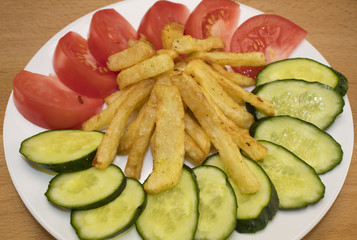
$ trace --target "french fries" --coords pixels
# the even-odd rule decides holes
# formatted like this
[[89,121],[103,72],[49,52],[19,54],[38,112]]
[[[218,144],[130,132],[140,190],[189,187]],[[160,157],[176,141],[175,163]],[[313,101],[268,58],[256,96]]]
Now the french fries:
[[154,82],[154,80],[152,79],[148,79],[133,85],[129,88],[123,93],[122,94],[118,94],[117,98],[106,108],[96,115],[95,115],[87,120],[82,124],[82,130],[86,131],[99,130],[109,125],[114,117],[116,111],[126,100],[131,98],[131,97],[140,93],[141,92],[145,91],[145,88],[149,88],[153,86]]
[[201,59],[207,61],[211,61],[220,64],[232,66],[262,66],[266,65],[266,61],[265,58],[264,53],[260,52],[237,53],[227,52],[214,52],[198,51],[190,54],[188,57],[189,60],[197,59]]
[[185,68],[185,72],[195,76],[195,80],[198,81],[203,90],[206,91],[222,110],[224,114],[235,122],[239,127],[244,128],[249,128],[254,120],[253,116],[249,113],[240,105],[235,102],[227,93],[221,86],[217,80],[212,75],[210,71],[206,70],[211,68],[200,59],[196,59],[189,62]]
[[133,139],[125,168],[125,172],[126,176],[134,178],[139,180],[141,176],[141,173],[144,157],[150,141],[150,137],[151,137],[155,127],[155,122],[156,110],[157,104],[156,95],[152,92],[149,100],[145,106],[141,110],[138,117],[140,120],[137,124],[138,129],[135,132],[136,135],[133,138]]
[[196,39],[189,35],[185,35],[181,37],[174,39],[170,48],[176,51],[180,54],[188,54],[197,51],[208,51],[214,49],[222,49],[226,46],[225,45],[222,39],[218,37],[209,37],[205,39]]
[[120,139],[129,118],[133,111],[145,101],[149,96],[154,84],[153,83],[145,88],[140,88],[140,91],[137,91],[132,94],[124,101],[119,105],[115,112],[115,114],[107,129],[99,146],[95,157],[92,164],[99,169],[103,169],[111,164],[116,155],[119,144]]
[[145,182],[144,185],[144,189],[150,194],[158,193],[174,187],[178,182],[181,176],[184,159],[185,150],[184,147],[184,140],[185,136],[184,131],[184,110],[180,94],[178,90],[175,86],[159,85],[155,85],[154,92],[157,98],[156,123],[156,128],[152,143],[153,161],[153,171]]
[[174,40],[183,36],[184,34],[184,27],[182,24],[175,22],[170,22],[164,26],[161,33],[161,37],[163,48],[164,49],[170,49]]
[[135,83],[139,82],[139,81],[153,77],[170,70],[174,68],[174,62],[172,58],[167,54],[160,54],[144,60],[128,68],[124,69],[118,74],[117,79],[118,84],[120,89],[124,89],[128,86]]
[[174,84],[179,90],[182,98],[193,113],[210,138],[212,143],[219,152],[222,160],[234,182],[242,192],[252,194],[259,190],[260,184],[257,178],[250,170],[243,159],[238,147],[234,142],[228,132],[225,128],[221,120],[216,113],[214,108],[210,104],[200,88],[193,78],[183,72],[179,72],[175,74],[172,74],[171,79]]
[[[126,155],[125,176],[140,180],[145,155],[150,145],[153,158],[153,170],[143,185],[147,194],[154,194],[173,188],[180,179],[185,158],[194,165],[200,165],[209,155],[211,151],[218,151],[234,182],[243,193],[255,193],[260,187],[259,181],[246,164],[240,151],[253,160],[258,161],[264,158],[268,149],[248,134],[248,129],[255,119],[244,107],[247,102],[271,116],[275,113],[271,102],[260,98],[240,87],[255,84],[255,79],[230,71],[223,65],[236,66],[260,66],[265,64],[264,53],[229,53],[216,51],[225,47],[223,40],[218,37],[209,37],[205,39],[197,39],[184,34],[184,26],[177,23],[169,23],[163,28],[161,37],[164,48],[156,51],[143,35],[139,41],[131,41],[128,48],[109,57],[108,68],[118,72],[117,81],[120,90],[105,98],[106,108],[83,123],[82,130],[89,131],[107,128],[93,161],[93,166],[102,169],[112,163],[117,154]],[[181,54],[189,54],[182,60]],[[137,115],[132,113],[138,111]]]
[[156,54],[156,50],[155,49],[149,41],[139,40],[137,41],[136,41],[134,45],[126,49],[112,55],[108,57],[108,61],[107,65],[109,70],[114,71],[119,71],[126,68],[130,67],[142,61],[155,55]]

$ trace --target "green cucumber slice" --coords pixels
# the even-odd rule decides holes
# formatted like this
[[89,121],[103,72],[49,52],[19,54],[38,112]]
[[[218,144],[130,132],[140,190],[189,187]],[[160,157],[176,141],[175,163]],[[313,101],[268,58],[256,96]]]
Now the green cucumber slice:
[[156,239],[169,240],[193,239],[197,228],[199,214],[198,211],[198,204],[199,200],[197,183],[193,172],[189,167],[184,166],[179,183],[173,188],[163,192],[153,195],[147,195],[147,206],[136,222],[136,227],[138,232],[143,239]]
[[265,83],[283,79],[301,79],[312,82],[319,82],[327,85],[334,89],[342,96],[346,95],[348,88],[348,81],[346,77],[341,73],[335,70],[330,67],[311,59],[305,58],[290,58],[268,64],[265,68],[258,73],[256,83],[257,86]]
[[32,162],[46,169],[56,172],[74,172],[90,168],[98,147],[104,134],[103,132],[93,131],[88,132],[76,129],[77,130],[51,130],[42,132],[24,140],[21,144],[19,152],[25,157]]
[[195,240],[206,240],[210,239],[215,240],[227,239],[235,229],[237,221],[237,201],[232,187],[227,178],[227,175],[219,168],[207,165],[205,166],[200,166],[193,169],[198,183],[199,191],[199,214],[198,225],[195,236]]
[[58,206],[74,210],[85,210],[100,207],[110,202],[121,194],[126,185],[126,179],[121,169],[115,165],[109,165],[105,170],[100,170],[94,167],[85,170],[69,173],[59,173],[51,180],[45,195],[49,201]]
[[[324,130],[332,124],[340,113],[342,113],[345,102],[341,95],[328,86],[317,82],[308,82],[303,80],[293,79],[288,79],[284,80],[280,80],[264,84],[255,88],[252,92],[258,96],[272,101],[274,105],[275,115],[289,115],[312,123]],[[256,119],[259,119],[266,116],[265,114],[251,106],[247,106],[248,110],[254,115]]]
[[[275,187],[263,169],[255,162],[243,156],[248,166],[258,179],[261,184],[259,191],[254,194],[245,194],[241,193],[238,187],[234,183],[230,177],[228,176],[229,181],[235,193],[238,202],[236,231],[243,233],[254,233],[265,228],[269,222],[275,215],[279,207],[279,201]],[[215,166],[221,169],[228,175],[226,168],[220,158],[219,154],[215,154],[208,157],[203,164],[208,165]]]
[[304,161],[313,167],[318,174],[322,174],[331,170],[341,162],[343,157],[343,152],[340,144],[330,135],[312,124],[290,116],[277,116],[273,117],[268,117],[259,120],[252,125],[250,129],[250,134],[258,140],[266,140],[281,145],[292,152]]
[[325,187],[320,178],[312,167],[283,147],[270,142],[261,140],[259,142],[268,148],[268,153],[264,159],[258,162],[268,175],[276,188],[279,199],[279,209],[296,209],[306,207],[306,206],[317,202],[324,197]]
[[131,178],[126,179],[127,184],[124,190],[116,199],[105,205],[94,209],[81,211],[71,211],[71,223],[77,234],[80,239],[104,239],[113,237],[128,230],[132,226],[133,226],[145,207],[146,203],[146,194],[141,183],[136,180]]

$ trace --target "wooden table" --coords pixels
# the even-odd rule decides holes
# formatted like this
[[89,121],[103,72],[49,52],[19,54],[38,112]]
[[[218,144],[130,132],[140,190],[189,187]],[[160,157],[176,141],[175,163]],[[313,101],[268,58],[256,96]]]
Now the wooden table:
[[[115,2],[115,0],[104,0],[100,1],[92,0],[38,0],[34,1],[22,0],[1,0],[0,7],[0,78],[1,82],[0,89],[1,112],[0,119],[3,119],[7,102],[12,89],[12,80],[17,73],[24,68],[27,63],[43,44],[57,32],[68,24],[91,11]],[[299,25],[308,31],[307,40],[314,45],[334,68],[345,74],[349,81],[348,97],[353,111],[353,117],[357,119],[357,69],[356,65],[357,59],[356,43],[357,37],[357,2],[353,0],[343,0],[339,1],[327,0],[303,0],[297,1],[275,0],[270,1],[250,0],[242,0],[240,2],[265,12],[277,14],[287,18]],[[7,169],[3,149],[1,147],[0,164],[0,224],[1,234],[0,239],[53,239],[50,235],[33,217],[22,202],[13,185]],[[336,201],[320,223],[307,235],[305,239],[352,239],[357,236],[357,154],[355,145],[351,166],[345,183]],[[353,134],[356,136],[356,126]]]

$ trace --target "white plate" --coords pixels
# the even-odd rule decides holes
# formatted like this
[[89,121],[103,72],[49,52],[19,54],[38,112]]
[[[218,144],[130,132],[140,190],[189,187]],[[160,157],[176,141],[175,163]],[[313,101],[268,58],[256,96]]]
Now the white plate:
[[[44,130],[32,124],[23,118],[21,114],[17,111],[13,103],[13,96],[11,95],[6,109],[3,133],[5,154],[8,168],[13,182],[21,198],[29,210],[41,225],[57,239],[78,239],[70,223],[70,213],[56,208],[49,203],[44,195],[48,184],[53,175],[43,172],[29,164],[18,152],[20,144],[24,139]],[[326,187],[325,197],[316,204],[300,210],[288,211],[279,211],[275,217],[264,230],[254,234],[242,234],[234,233],[230,239],[300,239],[306,234],[322,219],[337,197],[343,184],[348,171],[352,155],[354,136],[352,115],[349,100],[345,97],[345,105],[343,113],[337,118],[335,123],[327,131],[342,145],[344,156],[342,162],[332,171],[321,176],[322,180]],[[77,32],[86,37],[93,12],[80,18],[60,31],[41,48],[26,66],[26,70],[44,74],[53,73],[52,58],[58,39],[71,30]],[[136,30],[139,25],[141,18],[149,7],[156,1],[153,0],[133,0],[116,3],[108,6],[115,9],[129,21]],[[323,63],[328,64],[321,54],[310,44],[305,39],[293,53],[290,57],[304,57],[311,58]],[[241,4],[241,11],[240,24],[248,18],[261,12]],[[146,178],[151,171],[152,163],[152,156],[148,152],[143,169],[142,179]],[[127,234],[117,237],[121,239],[141,239],[133,227]],[[176,1],[184,4],[192,11],[199,1],[188,0]],[[121,159],[117,158],[116,162],[122,169],[125,165],[126,158]]]

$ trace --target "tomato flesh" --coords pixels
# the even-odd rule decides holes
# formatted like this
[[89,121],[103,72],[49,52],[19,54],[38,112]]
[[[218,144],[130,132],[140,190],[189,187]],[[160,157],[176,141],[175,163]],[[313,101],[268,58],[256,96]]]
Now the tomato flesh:
[[29,121],[38,126],[48,129],[67,129],[80,127],[83,122],[100,111],[103,105],[103,100],[96,98],[90,98],[78,94],[65,86],[54,76],[47,76],[22,70],[15,77],[13,81],[13,97],[14,103],[19,112]]
[[[288,57],[306,36],[307,32],[303,29],[289,20],[277,15],[267,14],[261,14],[250,18],[240,25],[232,36],[231,45],[231,52],[250,52],[257,51],[264,52],[267,63],[269,63],[286,58]],[[234,70],[248,76],[255,78],[257,73],[264,67],[235,67]]]
[[108,70],[106,66],[99,64],[91,54],[88,48],[87,40],[85,39],[77,33],[73,32],[69,32],[61,38],[58,43],[54,53],[53,62],[54,69],[58,77],[62,83],[74,91],[82,95],[95,98],[104,98],[119,89],[116,81],[116,74]]
[[149,10],[147,11],[142,19],[138,29],[138,37],[139,39],[142,33],[147,39],[147,40],[151,41],[154,46],[157,50],[162,49],[161,32],[166,23],[173,22],[177,22],[185,26],[186,21],[189,16],[190,12],[188,8],[185,5],[168,1],[161,1],[157,1],[157,2],[151,6]]
[[113,54],[123,50],[128,47],[128,42],[130,39],[135,40],[137,39],[137,32],[126,19],[122,16],[115,10],[110,8],[111,9],[105,9],[95,12],[93,16],[91,21],[90,26],[88,37],[88,47],[91,53],[94,57],[101,65],[106,66],[108,57]]
[[232,35],[236,28],[240,15],[240,5],[237,3],[230,0],[202,0],[192,12],[189,17],[186,23],[185,28],[185,33],[199,39],[204,39],[210,36],[222,37],[222,38],[226,45],[225,50],[228,51],[230,46],[230,42]]

